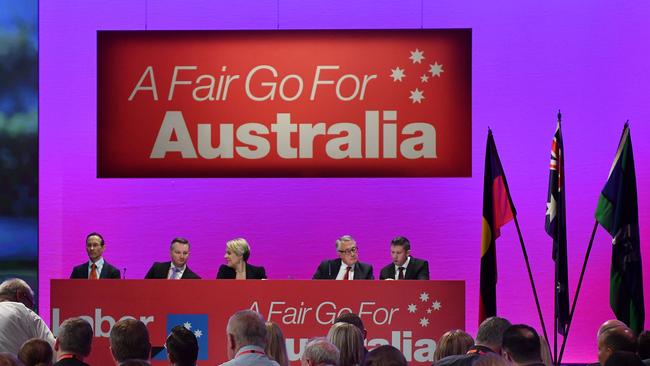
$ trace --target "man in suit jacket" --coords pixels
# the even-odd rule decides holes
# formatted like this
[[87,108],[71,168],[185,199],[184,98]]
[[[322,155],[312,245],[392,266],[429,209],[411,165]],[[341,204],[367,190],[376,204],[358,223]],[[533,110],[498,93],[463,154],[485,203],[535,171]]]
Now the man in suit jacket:
[[190,252],[190,245],[188,240],[183,238],[176,238],[171,241],[170,250],[171,261],[167,262],[155,262],[146,274],[145,279],[200,279],[200,277],[188,268],[187,263]]
[[105,243],[103,238],[99,233],[93,232],[88,235],[86,239],[86,249],[89,259],[89,261],[74,267],[70,276],[71,279],[120,279],[120,271],[115,267],[104,260],[103,255],[105,248]]
[[84,319],[76,317],[67,319],[61,324],[57,338],[54,347],[57,357],[57,361],[53,366],[88,366],[83,360],[90,355],[93,337],[93,331],[91,325]]
[[339,258],[331,260],[322,261],[316,271],[312,279],[354,280],[370,280],[374,279],[372,265],[358,262],[358,248],[355,240],[350,235],[345,235],[336,240],[336,246]]
[[410,243],[406,237],[398,236],[391,241],[391,255],[393,262],[380,270],[380,280],[397,280],[401,279],[412,280],[429,280],[429,270],[428,261],[419,259],[410,256]]

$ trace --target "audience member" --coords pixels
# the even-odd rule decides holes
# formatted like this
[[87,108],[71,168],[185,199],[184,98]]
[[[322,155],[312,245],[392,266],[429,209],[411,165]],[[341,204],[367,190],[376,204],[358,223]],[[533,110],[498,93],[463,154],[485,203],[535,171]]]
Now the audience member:
[[169,363],[173,366],[195,366],[198,356],[199,348],[197,339],[194,333],[183,326],[174,326],[167,338],[165,344],[167,351]]
[[638,353],[640,357],[647,366],[650,366],[650,331],[644,331],[639,335],[638,340]]
[[17,356],[22,363],[26,366],[52,366],[53,356],[53,351],[51,345],[47,342],[41,339],[34,338],[29,340],[23,344]]
[[54,348],[57,353],[57,361],[54,366],[88,366],[83,360],[88,357],[91,351],[93,336],[93,331],[91,325],[85,320],[79,317],[66,319],[60,326],[59,333]]
[[267,344],[265,349],[267,356],[271,359],[275,360],[281,366],[288,366],[289,364],[287,353],[285,338],[280,328],[276,323],[270,321],[266,322],[267,340]]
[[[632,330],[623,324],[622,325],[612,321],[609,321],[604,323],[599,332],[597,341],[598,343],[598,360],[601,366],[604,366],[607,360],[614,352],[621,351],[636,352],[637,340]],[[614,326],[605,326],[609,322]]]
[[0,366],[23,366],[22,362],[13,354],[8,352],[0,352]]
[[301,358],[301,366],[339,366],[340,353],[337,347],[325,338],[321,337],[313,339],[308,342]]
[[608,358],[604,365],[605,366],[645,366],[641,359],[637,354],[633,352],[623,351],[616,351],[611,354]]
[[458,329],[448,331],[442,335],[437,344],[436,347],[433,358],[434,362],[435,362],[445,357],[453,355],[465,355],[474,344],[474,340],[469,334],[462,330]]
[[340,359],[339,366],[345,366],[360,365],[364,358],[365,352],[364,353],[363,335],[357,327],[351,324],[341,322],[333,324],[327,335],[327,339],[339,349],[340,353]]
[[150,357],[151,344],[150,343],[149,333],[145,324],[141,321],[127,318],[116,322],[110,333],[110,348],[113,358],[117,365],[121,365],[124,361],[135,359],[148,361]]
[[408,364],[403,354],[396,348],[390,345],[384,345],[377,347],[368,353],[363,363],[364,366],[407,366]]
[[33,292],[27,283],[20,279],[8,279],[0,284],[0,352],[8,352],[15,355],[19,352],[23,343],[33,338],[43,339],[52,345],[54,344],[54,337],[45,323],[39,316],[30,309],[34,303]]
[[251,310],[243,310],[237,312],[229,318],[226,331],[227,335],[227,349],[229,361],[222,364],[224,366],[242,366],[246,365],[267,366],[276,366],[280,365],[276,361],[269,359],[265,353],[266,341],[266,328],[264,320],[260,314]]
[[358,315],[354,313],[347,312],[338,316],[334,321],[334,323],[342,322],[351,324],[357,327],[362,333],[365,340],[367,337],[367,331],[362,320]]
[[521,366],[544,366],[541,359],[541,344],[540,339],[536,331],[530,326],[522,324],[511,325],[503,334],[502,347],[502,354],[505,359],[511,362],[512,365]]
[[542,363],[546,366],[554,366],[553,362],[553,358],[551,354],[549,346],[547,341],[544,337],[540,336],[540,347],[541,357]]
[[509,362],[499,355],[495,353],[487,353],[478,356],[472,365],[475,366],[511,366]]
[[434,363],[437,366],[460,366],[471,365],[481,354],[492,353],[500,354],[501,350],[502,340],[503,334],[507,328],[511,325],[509,321],[503,318],[497,317],[491,317],[484,320],[479,327],[475,341],[475,345],[471,347],[465,355],[456,355],[448,356]]
[[132,360],[127,360],[123,362],[120,363],[119,366],[151,366],[151,365],[148,361],[137,359],[130,359]]

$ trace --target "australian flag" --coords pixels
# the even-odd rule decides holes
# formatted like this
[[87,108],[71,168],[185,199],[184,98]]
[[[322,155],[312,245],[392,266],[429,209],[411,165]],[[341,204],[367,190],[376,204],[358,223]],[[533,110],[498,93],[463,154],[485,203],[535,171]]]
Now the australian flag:
[[[166,330],[166,334],[170,334],[173,327],[180,325],[193,332],[197,340],[199,349],[198,360],[208,360],[208,314],[168,314],[167,317]],[[167,360],[167,355],[166,348],[153,357],[154,360]]]
[[568,271],[567,256],[566,213],[565,186],[564,159],[564,151],[561,131],[560,114],[558,114],[558,122],[552,144],[551,153],[549,183],[545,227],[546,231],[553,239],[552,257],[555,262],[555,299],[556,323],[558,332],[565,336],[569,319]]

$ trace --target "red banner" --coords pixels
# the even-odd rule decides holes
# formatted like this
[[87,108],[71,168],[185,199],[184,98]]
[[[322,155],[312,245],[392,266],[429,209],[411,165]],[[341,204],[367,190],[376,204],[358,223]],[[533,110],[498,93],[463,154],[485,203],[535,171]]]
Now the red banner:
[[[368,333],[366,344],[369,349],[388,343],[401,350],[411,365],[428,365],[432,363],[436,342],[445,331],[452,329],[464,329],[465,309],[465,281],[308,281],[293,280],[249,281],[223,280],[178,281],[160,280],[53,280],[51,286],[52,330],[57,335],[60,324],[69,317],[82,316],[92,324],[95,336],[88,364],[103,365],[112,364],[108,343],[110,329],[115,322],[125,317],[132,317],[147,323],[152,345],[162,346],[170,329],[176,325],[184,325],[195,333],[200,346],[199,360],[208,360],[200,364],[218,364],[227,360],[225,331],[228,319],[236,311],[246,309],[258,310],[265,319],[276,322],[284,332],[289,357],[293,365],[297,365],[305,345],[310,338],[326,335],[335,318],[344,312],[353,312],[361,316]],[[153,358],[153,364],[166,365],[165,356],[162,352]]]
[[471,29],[457,30],[269,31],[98,31],[98,177],[469,177],[471,173]]

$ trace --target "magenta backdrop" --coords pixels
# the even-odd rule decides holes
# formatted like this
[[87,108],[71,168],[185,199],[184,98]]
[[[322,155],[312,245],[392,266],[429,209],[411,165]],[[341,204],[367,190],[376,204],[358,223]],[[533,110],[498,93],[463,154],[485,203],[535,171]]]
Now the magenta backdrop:
[[[484,151],[488,125],[493,131],[520,218],[547,325],[552,330],[553,302],[553,267],[550,238],[544,232],[549,156],[557,109],[561,108],[564,115],[570,280],[573,295],[593,224],[597,197],[606,179],[625,119],[630,119],[636,160],[643,261],[650,264],[650,183],[650,102],[650,75],[647,64],[650,53],[650,4],[644,1],[620,2],[519,2],[346,0],[326,1],[283,0],[273,1],[105,1],[40,1],[40,311],[49,319],[50,278],[67,278],[73,266],[85,261],[84,238],[88,232],[99,231],[107,238],[106,260],[127,270],[127,278],[142,278],[152,261],[168,260],[168,243],[173,236],[186,236],[192,243],[191,267],[205,278],[213,278],[222,260],[225,240],[243,235],[252,247],[251,263],[265,266],[271,279],[310,278],[320,260],[335,255],[334,239],[341,234],[353,234],[361,249],[361,259],[374,265],[376,277],[381,266],[389,262],[389,239],[405,234],[413,243],[413,255],[430,260],[432,279],[461,279],[467,281],[467,331],[476,332]],[[96,179],[96,30],[421,28],[473,28],[473,178],[449,179]],[[610,239],[603,229],[598,230],[564,361],[573,362],[596,360],[595,332],[601,322],[613,316],[608,304]],[[526,322],[540,329],[514,224],[507,225],[497,243],[499,277],[498,292],[499,314],[515,322]],[[650,308],[650,270],[645,271],[646,308]]]

